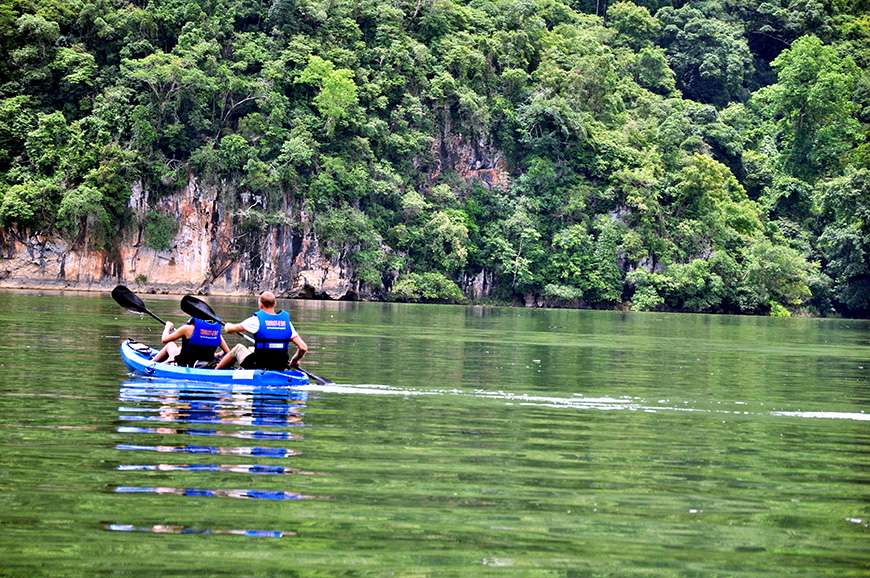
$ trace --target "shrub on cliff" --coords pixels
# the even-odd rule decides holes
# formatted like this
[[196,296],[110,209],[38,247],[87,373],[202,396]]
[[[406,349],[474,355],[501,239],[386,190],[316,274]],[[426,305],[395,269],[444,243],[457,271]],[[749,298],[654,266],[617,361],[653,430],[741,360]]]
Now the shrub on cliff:
[[144,241],[147,246],[157,251],[166,251],[172,248],[172,242],[178,230],[178,225],[175,219],[170,215],[152,209],[148,211],[144,223]]
[[399,278],[389,295],[390,300],[406,302],[439,303],[464,303],[465,299],[460,289],[456,284],[441,273],[432,272],[424,273],[408,273]]

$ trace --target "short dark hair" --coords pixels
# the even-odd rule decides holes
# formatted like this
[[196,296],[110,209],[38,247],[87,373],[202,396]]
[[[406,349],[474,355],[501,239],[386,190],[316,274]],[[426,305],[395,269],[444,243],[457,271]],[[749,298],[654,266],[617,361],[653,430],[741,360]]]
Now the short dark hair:
[[275,307],[276,303],[276,298],[274,294],[270,291],[263,291],[259,296],[259,300],[264,308],[271,308]]

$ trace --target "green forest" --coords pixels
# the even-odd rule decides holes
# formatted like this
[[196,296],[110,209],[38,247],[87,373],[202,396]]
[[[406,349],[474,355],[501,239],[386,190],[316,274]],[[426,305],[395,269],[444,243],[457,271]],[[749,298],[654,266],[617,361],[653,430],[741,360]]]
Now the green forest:
[[152,248],[166,248],[177,217],[154,210],[139,224],[128,207],[133,183],[140,183],[155,198],[175,194],[192,176],[218,187],[239,231],[302,226],[302,214],[325,255],[350,263],[359,282],[386,300],[465,302],[469,278],[491,279],[491,300],[555,306],[762,314],[870,315],[870,19],[866,0],[734,0],[609,2],[598,0],[0,0],[0,225],[7,236],[53,235],[109,249],[125,226],[141,225]]

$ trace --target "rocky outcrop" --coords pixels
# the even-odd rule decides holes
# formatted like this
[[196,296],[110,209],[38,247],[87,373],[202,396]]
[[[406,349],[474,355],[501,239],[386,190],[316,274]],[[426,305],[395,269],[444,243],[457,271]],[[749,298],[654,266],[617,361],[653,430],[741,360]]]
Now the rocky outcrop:
[[175,195],[154,200],[139,184],[133,187],[129,205],[137,223],[141,223],[150,209],[177,216],[177,232],[168,251],[158,251],[145,245],[141,224],[117,232],[111,248],[98,248],[89,243],[74,245],[60,238],[47,238],[22,232],[0,231],[0,287],[68,288],[102,290],[124,283],[142,290],[179,293],[194,292],[224,294],[250,294],[269,288],[286,297],[353,299],[372,296],[354,283],[352,269],[321,254],[315,235],[304,212],[288,205],[287,212],[298,214],[298,222],[258,227],[243,226],[239,208],[226,206],[221,200],[220,185],[204,185],[191,175],[186,186]]
[[476,181],[488,188],[507,190],[510,180],[507,162],[501,152],[496,149],[488,142],[484,140],[476,140],[470,141],[461,134],[446,134],[433,140],[432,147],[430,152],[435,164],[429,174],[430,181],[435,182],[445,170],[453,171],[469,183]]
[[[0,231],[0,287],[65,288],[104,290],[122,282],[140,290],[181,293],[251,294],[268,288],[286,297],[338,299],[368,299],[381,297],[373,288],[361,285],[348,261],[328,257],[322,253],[308,214],[287,197],[283,209],[287,223],[263,223],[247,218],[266,203],[255,195],[224,190],[225,183],[204,183],[189,173],[187,185],[174,194],[156,198],[138,182],[132,187],[129,207],[134,216],[132,226],[111,233],[111,247],[97,246],[87,236],[75,243],[21,231]],[[451,133],[448,125],[441,136],[433,141],[429,165],[422,167],[433,184],[447,170],[470,182],[477,181],[489,188],[508,188],[509,178],[506,159],[489,142]],[[177,232],[168,250],[155,250],[145,243],[144,228],[150,209],[177,218]],[[489,298],[493,285],[492,272],[483,272],[463,280],[463,290],[473,300]],[[234,205],[229,207],[224,199],[233,199]]]
[[63,240],[32,235],[17,237],[6,231],[3,235],[3,249],[0,261],[0,286],[9,287],[56,287],[60,288],[72,286],[87,288],[100,284],[104,276],[108,256],[105,252],[89,251],[85,248],[76,250]]
[[492,271],[482,270],[475,276],[466,276],[462,288],[465,295],[473,301],[479,301],[487,298],[491,296],[494,286],[494,280]]
[[309,298],[350,299],[358,298],[359,292],[353,285],[353,271],[348,267],[343,267],[341,263],[322,256],[315,239],[310,236],[303,236],[301,250],[293,262],[296,273],[292,287],[288,293],[292,296]]

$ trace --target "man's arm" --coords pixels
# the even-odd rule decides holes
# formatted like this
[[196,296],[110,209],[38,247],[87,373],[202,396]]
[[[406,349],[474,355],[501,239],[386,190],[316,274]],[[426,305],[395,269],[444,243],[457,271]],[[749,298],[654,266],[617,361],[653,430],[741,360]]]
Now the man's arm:
[[225,332],[230,333],[240,333],[247,332],[253,334],[257,332],[259,328],[259,321],[256,316],[252,316],[239,323],[227,323],[224,327]]
[[307,345],[301,337],[297,333],[291,340],[297,348],[289,364],[290,368],[298,368],[300,362],[308,350]]
[[223,336],[221,336],[220,348],[224,353],[228,353],[230,350]]
[[193,325],[185,325],[178,329],[173,331],[174,327],[171,322],[167,322],[162,337],[161,342],[165,344],[183,337],[186,338],[190,338],[193,329]]

